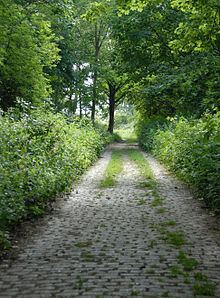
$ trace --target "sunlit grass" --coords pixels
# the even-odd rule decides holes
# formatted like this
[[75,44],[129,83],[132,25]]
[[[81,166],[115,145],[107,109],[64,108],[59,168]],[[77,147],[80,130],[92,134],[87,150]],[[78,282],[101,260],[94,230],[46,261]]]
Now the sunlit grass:
[[136,143],[137,141],[137,137],[135,132],[133,131],[135,130],[127,129],[117,129],[119,130],[115,130],[115,131],[122,139],[123,140],[127,142],[128,143]]
[[117,175],[121,173],[123,169],[123,157],[122,159],[123,152],[120,150],[113,150],[112,153],[111,159],[109,162],[105,172],[104,179],[101,181],[100,186],[100,187],[105,188],[107,188],[115,186],[116,182]]

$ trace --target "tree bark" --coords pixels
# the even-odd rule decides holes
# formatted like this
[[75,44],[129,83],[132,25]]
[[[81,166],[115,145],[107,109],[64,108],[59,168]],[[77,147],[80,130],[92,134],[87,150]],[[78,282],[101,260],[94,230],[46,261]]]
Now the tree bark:
[[82,95],[80,91],[79,98],[79,109],[80,115],[80,119],[82,119]]
[[18,89],[15,82],[9,79],[5,81],[3,78],[2,83],[0,80],[0,108],[5,112],[7,112],[9,108],[14,107],[16,104],[16,97],[19,96],[22,98],[22,96],[20,96]]
[[109,83],[108,82],[109,90],[109,118],[108,131],[112,134],[113,134],[114,128],[115,109],[116,101],[116,88],[113,84]]
[[94,70],[93,79],[93,93],[92,104],[91,119],[94,124],[95,118],[96,105],[97,99],[97,70]]
[[95,46],[94,60],[93,81],[93,95],[92,104],[91,119],[94,124],[95,118],[96,107],[97,97],[97,83],[98,73],[97,69],[99,57],[100,47],[100,38],[98,30],[97,23],[96,22],[95,26],[94,46]]

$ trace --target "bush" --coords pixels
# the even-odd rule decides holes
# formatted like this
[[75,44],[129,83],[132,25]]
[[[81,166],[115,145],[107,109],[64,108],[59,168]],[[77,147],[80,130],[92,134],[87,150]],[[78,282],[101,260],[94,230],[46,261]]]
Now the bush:
[[154,116],[150,118],[140,118],[136,125],[136,132],[139,142],[140,146],[145,150],[147,151],[151,151],[153,149],[153,145],[155,134],[158,130],[164,130],[167,126],[168,121],[163,117],[161,116]]
[[4,230],[10,225],[29,215],[34,216],[41,215],[48,199],[63,191],[71,189],[72,182],[78,178],[87,167],[93,163],[104,147],[110,140],[110,136],[99,129],[95,129],[88,121],[79,121],[78,119],[68,120],[61,114],[55,114],[41,110],[37,110],[19,120],[7,115],[0,118],[0,229]]
[[[195,186],[198,191],[198,195],[204,199],[208,206],[217,211],[220,211],[220,164],[219,160],[220,154],[220,135],[219,131],[220,123],[220,114],[219,112],[214,115],[207,114],[200,119],[194,120],[188,120],[184,118],[177,119],[162,129],[159,128],[145,135],[150,135],[150,145],[145,146],[145,148],[150,148],[154,155],[156,156],[187,182]],[[145,139],[143,142],[145,144],[149,141]]]

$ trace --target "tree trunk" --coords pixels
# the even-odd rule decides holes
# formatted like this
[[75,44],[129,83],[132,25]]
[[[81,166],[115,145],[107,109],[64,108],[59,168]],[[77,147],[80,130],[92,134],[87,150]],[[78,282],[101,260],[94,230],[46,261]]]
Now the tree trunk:
[[97,97],[97,70],[94,70],[93,79],[93,93],[92,106],[91,119],[94,124],[95,118],[96,105]]
[[[69,96],[69,108],[74,115],[75,115],[77,107],[77,105],[78,97],[76,93],[74,94],[73,92],[73,90],[71,90]],[[73,95],[76,95],[75,96],[73,100]]]
[[114,128],[114,121],[115,111],[115,107],[116,101],[115,103],[116,90],[115,86],[110,83],[108,83],[109,87],[109,118],[108,131],[112,134],[113,134]]
[[79,109],[80,115],[80,119],[82,119],[82,95],[80,91],[79,98]]
[[98,72],[97,70],[99,57],[100,47],[100,37],[98,32],[97,23],[95,25],[95,37],[94,41],[95,51],[94,56],[94,60],[93,83],[93,95],[92,104],[91,119],[94,124],[95,118],[96,107],[97,97],[97,84]]
[[1,85],[0,88],[1,88],[0,93],[0,108],[2,108],[2,110],[6,112],[10,107],[14,107],[16,103],[16,90],[15,93],[12,85],[11,84],[13,83],[9,83],[7,87]]

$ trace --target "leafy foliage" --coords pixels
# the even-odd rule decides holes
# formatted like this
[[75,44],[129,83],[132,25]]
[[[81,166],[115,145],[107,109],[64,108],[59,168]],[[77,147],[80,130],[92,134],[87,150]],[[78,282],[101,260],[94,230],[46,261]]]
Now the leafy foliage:
[[[220,80],[220,25],[219,0],[196,1],[186,0],[154,0],[150,1],[130,0],[126,1],[117,0],[122,17],[115,21],[113,28],[115,37],[118,42],[118,47],[125,65],[132,74],[132,78],[134,82],[132,91],[130,95],[130,100],[135,106],[139,113],[139,120],[136,128],[140,143],[146,150],[151,151],[186,181],[194,185],[199,191],[199,195],[204,198],[208,205],[216,210],[220,209],[219,193],[219,132]],[[183,118],[176,117],[176,115],[184,115]]]
[[220,204],[219,197],[220,191],[219,182],[220,178],[219,173],[219,160],[220,152],[219,147],[220,137],[219,133],[220,121],[220,113],[218,112],[213,115],[207,114],[199,119],[194,119],[188,120],[182,117],[178,119],[170,119],[170,124],[161,129],[158,122],[147,120],[150,125],[143,124],[141,133],[142,137],[141,142],[144,147],[151,150],[155,155],[186,181],[190,183],[196,187],[200,195],[213,210],[220,211]]
[[161,130],[166,127],[167,119],[161,116],[153,116],[150,118],[146,118],[140,115],[139,114],[139,118],[135,128],[136,128],[136,132],[138,137],[139,143],[143,149],[144,148],[147,151],[151,151],[153,148],[154,138],[155,136],[155,132],[160,129]]
[[130,96],[130,100],[135,103],[137,109],[145,115],[151,116],[156,115],[173,116],[177,113],[188,113],[202,115],[206,110],[215,107],[219,107],[220,92],[219,87],[220,82],[219,45],[220,38],[219,31],[220,27],[219,18],[219,5],[217,0],[211,0],[206,2],[202,1],[170,1],[166,0],[142,1],[118,1],[128,12],[116,21],[113,28],[115,37],[118,41],[118,47],[127,68],[132,74],[132,78],[136,83]]
[[70,189],[73,181],[77,179],[88,166],[95,160],[102,150],[104,145],[110,141],[109,134],[101,132],[101,128],[95,130],[89,121],[79,121],[78,119],[68,120],[61,114],[54,114],[48,111],[42,110],[37,110],[18,121],[9,115],[0,118],[0,227],[4,229],[9,224],[13,223],[26,216],[30,215],[41,215],[47,200],[62,191]]
[[44,99],[48,98],[51,92],[50,83],[45,72],[45,68],[51,68],[58,59],[58,49],[56,45],[57,39],[52,31],[50,22],[44,19],[44,15],[34,9],[34,7],[24,7],[11,0],[7,1],[3,0],[0,5],[0,55],[0,103],[3,109],[7,110],[7,108],[13,106],[18,98],[31,102],[37,102],[38,104]]

